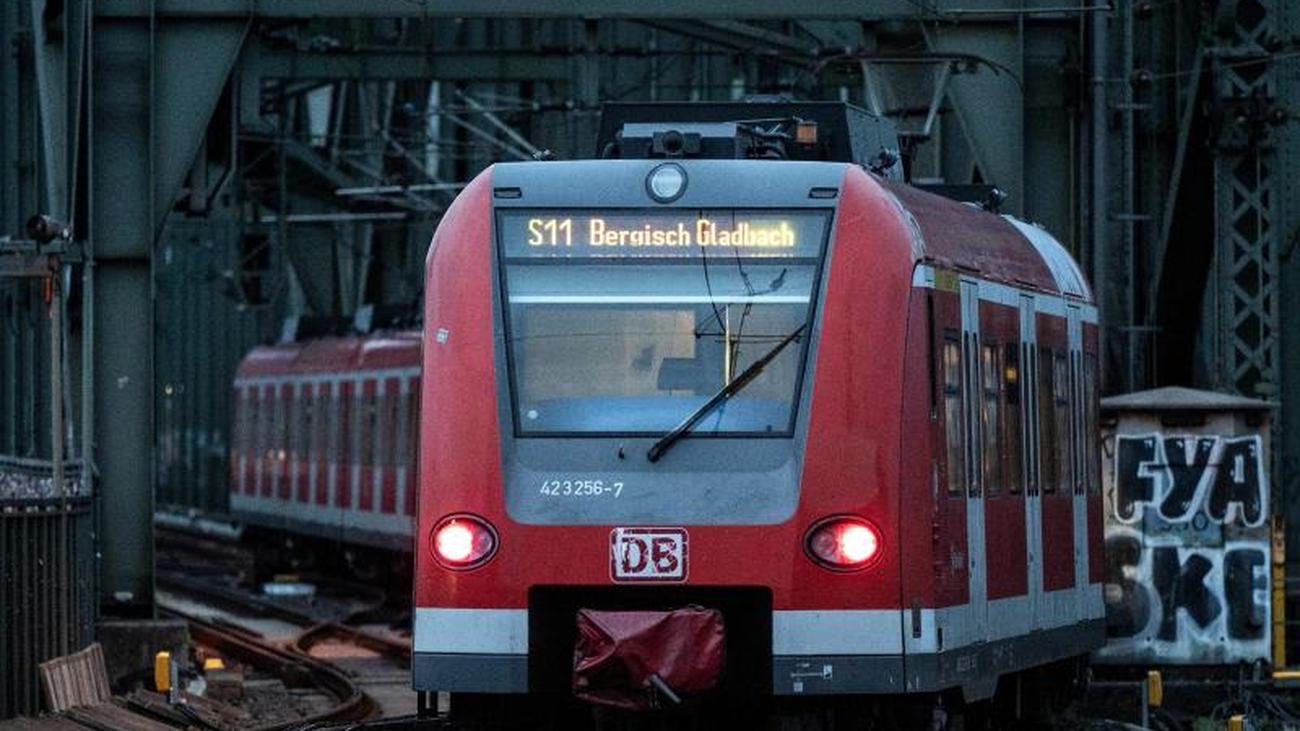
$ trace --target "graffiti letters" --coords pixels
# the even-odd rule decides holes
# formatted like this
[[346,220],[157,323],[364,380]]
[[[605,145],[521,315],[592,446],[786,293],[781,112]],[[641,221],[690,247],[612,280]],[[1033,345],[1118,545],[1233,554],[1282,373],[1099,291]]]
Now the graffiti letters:
[[1262,526],[1267,516],[1268,495],[1259,436],[1231,437],[1186,435],[1170,436],[1152,435],[1120,435],[1115,438],[1113,517],[1121,523],[1131,525],[1142,521],[1145,510],[1154,508],[1161,520],[1170,523],[1190,523],[1201,517],[1216,524],[1255,527]]
[[1163,662],[1217,662],[1268,657],[1268,578],[1269,544],[1264,541],[1230,541],[1222,548],[1160,546],[1143,549],[1137,532],[1121,529],[1106,537],[1108,567],[1107,624],[1110,641],[1099,654],[1104,657],[1153,660]]
[[1095,656],[1104,663],[1218,664],[1270,658],[1270,582],[1269,497],[1261,435],[1138,433],[1114,435],[1105,490],[1106,611],[1108,642]]

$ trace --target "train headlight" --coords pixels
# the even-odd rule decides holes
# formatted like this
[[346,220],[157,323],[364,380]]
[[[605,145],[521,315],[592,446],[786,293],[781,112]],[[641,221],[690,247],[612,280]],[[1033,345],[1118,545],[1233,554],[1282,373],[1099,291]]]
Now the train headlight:
[[680,197],[685,191],[687,180],[685,169],[676,163],[665,163],[654,168],[647,177],[646,184],[647,191],[652,198],[660,203],[669,203]]
[[867,520],[854,516],[837,516],[821,520],[809,530],[806,539],[806,549],[810,557],[819,564],[832,570],[851,571],[868,567],[878,559],[881,553],[881,537],[878,529]]
[[490,524],[481,519],[470,515],[460,514],[446,517],[439,522],[432,533],[432,546],[434,557],[445,567],[459,570],[475,568],[484,564],[494,555],[497,547],[497,534]]

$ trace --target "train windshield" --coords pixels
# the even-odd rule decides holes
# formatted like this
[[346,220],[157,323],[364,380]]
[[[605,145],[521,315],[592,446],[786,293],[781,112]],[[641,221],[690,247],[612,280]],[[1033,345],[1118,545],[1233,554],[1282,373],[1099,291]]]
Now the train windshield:
[[[826,211],[675,211],[504,211],[498,217],[507,345],[516,432],[521,436],[594,435],[659,436],[676,426],[734,378],[802,325],[811,326],[829,219]],[[698,421],[691,435],[788,436],[792,433],[809,338],[783,349],[745,389]]]

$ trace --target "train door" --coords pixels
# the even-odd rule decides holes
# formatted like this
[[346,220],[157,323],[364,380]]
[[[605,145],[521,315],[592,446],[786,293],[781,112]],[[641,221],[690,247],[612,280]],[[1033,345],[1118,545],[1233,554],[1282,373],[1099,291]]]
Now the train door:
[[1035,302],[1033,297],[1022,295],[1019,299],[1020,329],[1020,389],[1023,427],[1021,436],[1025,457],[1023,464],[1024,475],[1027,560],[1027,595],[1030,606],[1029,613],[1034,627],[1042,627],[1043,597],[1043,557],[1041,488],[1039,477],[1038,381]]
[[1073,448],[1072,482],[1071,486],[1073,502],[1075,589],[1078,596],[1074,605],[1076,609],[1076,619],[1082,618],[1086,612],[1089,583],[1088,521],[1087,491],[1084,478],[1086,459],[1082,447],[1089,436],[1084,434],[1084,410],[1085,406],[1082,365],[1082,335],[1081,310],[1078,305],[1066,305],[1069,362],[1071,427]]
[[963,393],[965,397],[965,429],[967,489],[967,541],[971,640],[981,641],[987,638],[987,581],[985,516],[982,477],[982,444],[979,394],[982,390],[979,332],[979,303],[977,283],[963,280],[960,285],[962,328]]

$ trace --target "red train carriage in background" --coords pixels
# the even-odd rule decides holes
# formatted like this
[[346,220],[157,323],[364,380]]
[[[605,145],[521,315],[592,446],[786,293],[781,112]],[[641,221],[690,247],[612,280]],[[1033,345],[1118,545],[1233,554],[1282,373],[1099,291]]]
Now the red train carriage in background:
[[600,160],[498,164],[464,189],[438,228],[427,260],[413,674],[417,691],[451,691],[453,713],[499,713],[535,702],[575,710],[572,698],[624,708],[699,704],[701,709],[809,708],[781,697],[812,696],[861,720],[901,706],[940,721],[956,708],[1007,691],[1023,710],[1052,699],[1078,679],[1083,658],[1103,641],[1101,526],[1097,444],[1097,312],[1081,272],[1058,242],[1032,225],[920,191],[899,181],[893,137],[881,123],[843,104],[724,104],[703,106],[622,105],[606,109]]
[[413,470],[419,409],[419,332],[401,331],[349,337],[333,337],[260,347],[249,353],[238,367],[232,394],[232,443],[230,465],[230,507],[233,515],[251,526],[275,530],[278,536],[294,535],[392,551],[409,552],[417,490]]

